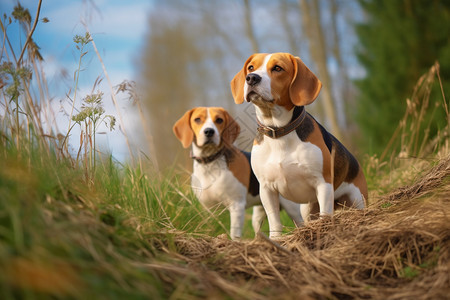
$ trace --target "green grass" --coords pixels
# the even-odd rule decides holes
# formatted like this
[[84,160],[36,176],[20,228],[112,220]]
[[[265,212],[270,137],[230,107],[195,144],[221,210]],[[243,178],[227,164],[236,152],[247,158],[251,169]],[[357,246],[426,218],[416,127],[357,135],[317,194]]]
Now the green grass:
[[[133,216],[121,208],[115,206],[114,202],[100,201],[108,196],[103,192],[87,188],[81,174],[65,165],[47,161],[45,165],[38,161],[33,161],[29,166],[19,159],[6,158],[2,156],[3,166],[0,173],[0,188],[2,196],[0,202],[0,265],[2,269],[2,299],[31,298],[37,295],[59,295],[72,294],[81,296],[101,290],[105,293],[103,298],[109,298],[108,294],[117,296],[118,283],[122,281],[124,286],[121,293],[127,292],[131,295],[138,295],[130,279],[140,277],[154,283],[151,288],[161,296],[163,292],[157,279],[130,266],[126,261],[135,257],[152,259],[153,250],[150,241],[138,237],[138,233],[129,221]],[[53,287],[51,280],[55,276],[60,279],[60,287]],[[148,250],[145,255],[139,254],[142,248]],[[36,277],[42,277],[43,283],[36,282]]]
[[[138,265],[167,262],[175,265],[179,262],[173,260],[173,256],[167,256],[162,247],[176,251],[171,239],[173,234],[182,232],[194,236],[202,235],[215,236],[229,232],[229,212],[211,214],[203,209],[192,193],[186,179],[173,173],[161,176],[147,174],[138,167],[133,168],[119,164],[110,158],[100,162],[93,181],[87,181],[83,168],[73,167],[69,160],[59,160],[52,154],[45,153],[37,148],[31,150],[31,156],[24,153],[18,155],[17,149],[0,147],[0,196],[0,295],[2,299],[30,299],[54,296],[69,296],[82,299],[92,297],[97,299],[132,298],[165,298],[172,294],[175,286],[168,284],[158,276]],[[247,213],[243,239],[251,239],[254,235],[251,225],[251,208]],[[283,221],[289,231],[293,227],[292,222],[283,212]],[[265,223],[263,229],[269,231]],[[36,280],[36,275],[43,280]]]
[[[72,167],[70,161],[58,161],[55,156],[33,148],[30,155],[18,155],[14,149],[0,148],[2,165],[0,172],[0,293],[1,299],[30,299],[54,296],[71,296],[82,299],[93,297],[97,299],[131,298],[165,298],[172,294],[174,287],[140,265],[165,262],[177,264],[161,247],[174,251],[175,247],[170,241],[174,233],[183,232],[188,235],[204,235],[215,236],[229,232],[229,212],[212,215],[202,208],[191,192],[188,184],[180,176],[169,174],[163,177],[148,175],[140,169],[121,165],[110,159],[101,162],[92,184],[87,181],[83,169]],[[249,212],[245,224],[244,238],[254,237]],[[36,280],[36,275],[43,280]]]

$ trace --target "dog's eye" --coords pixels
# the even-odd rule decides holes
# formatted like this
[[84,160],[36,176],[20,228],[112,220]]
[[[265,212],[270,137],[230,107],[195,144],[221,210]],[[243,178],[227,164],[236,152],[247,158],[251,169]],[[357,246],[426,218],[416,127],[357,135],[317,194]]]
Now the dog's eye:
[[284,69],[283,68],[277,65],[275,65],[272,69],[272,71],[279,72],[280,72]]
[[194,119],[194,122],[198,124],[201,122],[201,118],[198,117]]
[[217,124],[222,124],[224,120],[221,118],[217,118],[216,121]]
[[248,71],[253,71],[254,69],[255,68],[251,65],[249,66],[248,67]]

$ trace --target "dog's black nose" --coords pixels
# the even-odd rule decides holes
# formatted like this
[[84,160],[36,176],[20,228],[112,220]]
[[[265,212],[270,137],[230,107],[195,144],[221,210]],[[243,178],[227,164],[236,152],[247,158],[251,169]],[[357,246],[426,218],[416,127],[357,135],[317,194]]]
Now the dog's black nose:
[[251,73],[247,75],[246,80],[247,84],[251,86],[253,86],[259,83],[260,83],[262,78],[258,74],[252,73]]
[[205,136],[209,138],[213,136],[215,132],[213,128],[208,128],[204,129],[204,132]]

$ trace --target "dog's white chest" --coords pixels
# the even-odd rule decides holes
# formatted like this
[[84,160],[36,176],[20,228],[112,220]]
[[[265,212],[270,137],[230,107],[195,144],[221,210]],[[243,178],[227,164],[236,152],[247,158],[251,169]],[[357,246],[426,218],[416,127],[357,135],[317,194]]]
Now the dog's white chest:
[[295,132],[278,139],[272,139],[265,137],[263,142],[259,145],[254,145],[252,152],[252,166],[257,177],[261,185],[265,186],[271,190],[277,191],[285,198],[298,203],[304,203],[311,202],[316,200],[316,189],[317,183],[323,181],[323,159],[321,150],[316,146],[308,142],[303,142],[298,139]]
[[201,203],[207,207],[212,207],[218,204],[222,204],[229,205],[232,201],[243,200],[242,195],[246,196],[246,187],[240,182],[236,178],[231,171],[227,168],[225,160],[220,159],[220,160],[207,164],[194,164],[194,171],[192,175],[191,186],[196,196]]

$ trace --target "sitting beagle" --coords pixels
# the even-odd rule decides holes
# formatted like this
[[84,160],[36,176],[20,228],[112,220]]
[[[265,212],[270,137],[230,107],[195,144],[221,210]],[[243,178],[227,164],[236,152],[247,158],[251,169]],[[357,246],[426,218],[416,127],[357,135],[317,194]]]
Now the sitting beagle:
[[236,103],[241,104],[245,100],[255,105],[258,128],[252,151],[251,165],[260,184],[260,198],[268,216],[271,238],[281,235],[282,227],[280,221],[278,201],[280,194],[287,199],[301,204],[301,215],[306,222],[310,219],[310,214],[332,215],[335,203],[362,209],[368,196],[367,184],[362,170],[357,160],[333,135],[328,132],[306,111],[304,106],[313,102],[318,95],[322,85],[318,78],[313,74],[299,58],[287,53],[259,54],[250,55],[242,68],[231,81],[231,90]]
[[[216,107],[197,107],[186,112],[174,125],[173,131],[184,147],[187,148],[192,144],[193,171],[191,185],[196,196],[202,205],[208,209],[220,204],[226,205],[230,213],[231,228],[230,233],[232,239],[237,239],[241,237],[246,207],[253,206],[252,224],[255,234],[259,232],[265,213],[258,196],[259,192],[259,184],[250,167],[250,153],[241,151],[232,145],[240,132],[240,127],[225,109]],[[299,205],[281,198],[281,204],[298,227],[302,222]]]

